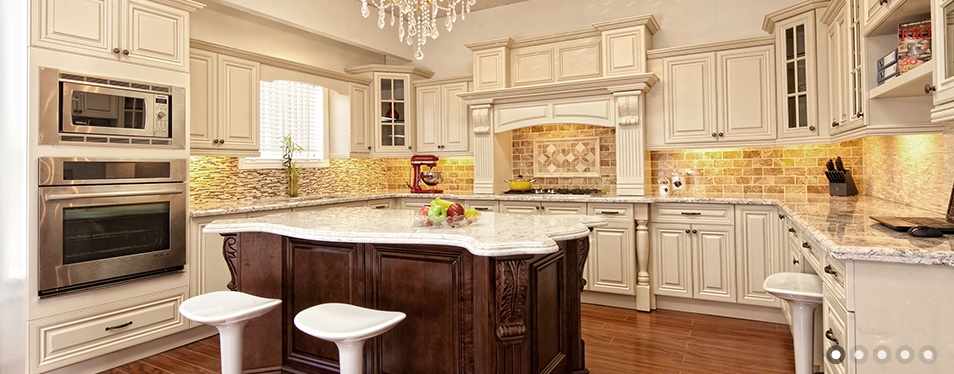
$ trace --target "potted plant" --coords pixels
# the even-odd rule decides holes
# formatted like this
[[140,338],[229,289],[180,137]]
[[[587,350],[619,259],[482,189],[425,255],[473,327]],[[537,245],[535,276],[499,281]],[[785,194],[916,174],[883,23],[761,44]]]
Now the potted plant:
[[285,170],[288,177],[287,184],[287,192],[289,197],[296,197],[298,193],[298,168],[293,161],[293,153],[304,150],[294,142],[289,132],[289,134],[282,137],[282,141],[283,161],[282,165]]

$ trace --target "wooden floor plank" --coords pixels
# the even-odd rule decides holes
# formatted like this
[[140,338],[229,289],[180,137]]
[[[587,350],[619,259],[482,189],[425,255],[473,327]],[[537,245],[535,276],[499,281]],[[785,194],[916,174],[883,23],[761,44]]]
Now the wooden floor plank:
[[[732,373],[789,374],[795,371],[791,333],[787,325],[783,325],[674,311],[659,310],[648,313],[625,309],[584,304],[582,308],[582,335],[585,342],[586,366],[593,374],[622,374],[643,373],[666,374],[727,374]],[[220,352],[218,335],[100,373],[101,374],[204,374],[219,373]]]

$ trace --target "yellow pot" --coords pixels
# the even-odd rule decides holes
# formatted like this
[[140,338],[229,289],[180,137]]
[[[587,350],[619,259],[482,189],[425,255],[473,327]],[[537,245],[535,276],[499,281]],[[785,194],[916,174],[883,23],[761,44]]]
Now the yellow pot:
[[520,191],[524,191],[532,189],[532,184],[536,180],[523,180],[523,175],[518,175],[517,179],[513,180],[505,180],[505,182],[508,182],[510,190]]

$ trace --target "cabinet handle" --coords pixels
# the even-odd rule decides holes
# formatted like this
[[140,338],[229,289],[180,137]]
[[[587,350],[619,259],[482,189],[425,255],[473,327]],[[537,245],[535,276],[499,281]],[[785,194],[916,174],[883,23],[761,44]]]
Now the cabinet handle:
[[936,88],[933,86],[929,84],[927,84],[924,86],[924,90],[925,94],[929,94],[932,92],[936,91]]
[[859,112],[857,115],[858,118],[862,118],[864,117],[864,113],[863,112]]
[[838,125],[840,124],[836,121],[833,121],[831,125],[832,128],[840,126]]
[[816,127],[814,126],[810,126],[809,129],[811,131],[815,131],[816,129]]
[[714,132],[710,135],[713,137],[718,137],[718,134],[715,132]]
[[685,229],[685,233],[689,234],[691,231],[690,229]]
[[377,205],[372,208],[374,209],[382,209],[389,208],[387,207],[389,206],[381,204],[383,205]]
[[107,327],[106,326],[105,331],[115,330],[116,329],[121,329],[130,325],[133,324],[133,321],[130,321],[128,322],[120,325]]
[[616,215],[621,214],[617,211],[600,211],[599,214]]
[[787,230],[791,233],[796,233],[796,230],[794,228],[790,228]]
[[698,233],[697,230],[693,229],[691,232],[693,233],[691,234],[696,234]]
[[373,147],[369,146],[366,148],[370,151],[372,148]]
[[833,331],[830,327],[825,333],[825,337],[829,340],[833,342],[834,342],[835,345],[839,345],[838,339],[833,336]]
[[129,51],[125,49],[122,52],[123,55],[129,55]]
[[219,142],[220,145],[225,143],[225,140],[224,139],[220,139]]
[[811,245],[807,242],[803,242],[802,245],[803,248],[812,249]]
[[824,267],[824,272],[832,275],[837,277],[837,271],[833,270],[833,269],[831,265],[826,265],[825,269]]
[[717,135],[720,137],[724,137],[724,133],[721,132]]
[[792,261],[793,265],[795,265],[799,264],[799,261],[795,258],[794,257]]
[[119,54],[120,53],[120,49],[118,48],[113,48],[112,52],[115,54]]
[[219,142],[219,140],[218,139],[214,139],[213,142],[213,144],[218,144]]
[[879,5],[883,5],[887,4],[889,0],[879,0]]
[[700,212],[681,212],[682,215],[695,216],[703,214]]
[[490,209],[491,208],[483,207],[473,207],[474,210],[481,211],[489,211]]
[[778,216],[780,220],[781,220],[785,219],[785,215],[783,214],[779,214]]

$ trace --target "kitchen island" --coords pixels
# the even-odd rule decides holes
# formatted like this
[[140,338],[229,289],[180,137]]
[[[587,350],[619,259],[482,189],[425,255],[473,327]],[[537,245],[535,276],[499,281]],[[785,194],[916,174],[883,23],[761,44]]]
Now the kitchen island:
[[384,335],[366,342],[366,373],[586,373],[580,327],[580,292],[583,283],[581,273],[589,250],[588,229],[606,224],[602,218],[582,216],[518,216],[484,213],[474,225],[458,228],[414,227],[413,212],[359,208],[334,208],[322,211],[285,213],[245,219],[217,220],[206,226],[204,231],[225,235],[224,253],[232,278],[229,289],[284,300],[281,308],[249,323],[245,331],[244,370],[258,372],[285,370],[306,373],[337,373],[337,350],[334,345],[299,332],[291,323],[296,313],[317,304],[335,302],[407,313],[407,319]]

